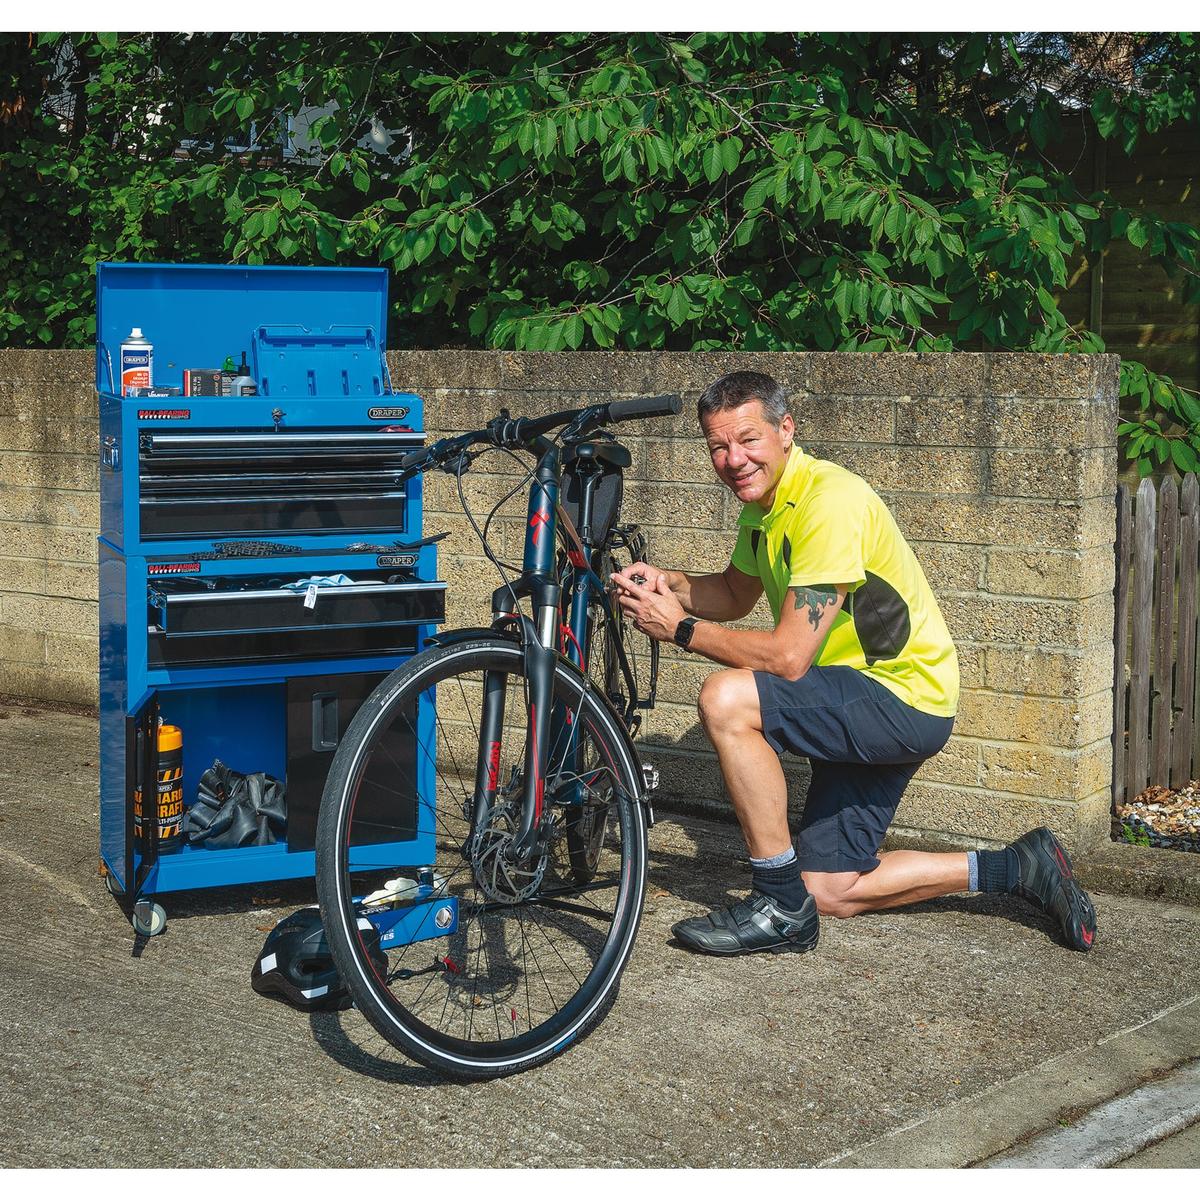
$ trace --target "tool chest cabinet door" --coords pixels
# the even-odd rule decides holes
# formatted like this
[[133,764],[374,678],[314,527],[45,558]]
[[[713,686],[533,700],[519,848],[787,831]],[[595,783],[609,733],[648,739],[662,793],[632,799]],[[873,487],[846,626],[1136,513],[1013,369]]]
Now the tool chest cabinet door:
[[[323,789],[336,748],[359,707],[385,675],[373,673],[289,679],[287,700],[288,786],[288,844],[291,851],[313,849],[318,811]],[[389,741],[390,774],[382,778],[378,765],[364,783],[356,805],[353,844],[391,843],[410,840],[416,836],[416,748],[413,732],[415,718],[393,733]]]

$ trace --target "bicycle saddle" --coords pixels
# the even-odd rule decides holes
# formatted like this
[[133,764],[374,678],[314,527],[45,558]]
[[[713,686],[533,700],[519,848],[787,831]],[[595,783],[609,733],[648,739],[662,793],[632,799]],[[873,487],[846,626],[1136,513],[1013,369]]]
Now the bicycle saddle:
[[629,468],[632,460],[631,453],[626,447],[615,442],[600,442],[590,441],[572,445],[564,455],[564,463],[568,463],[576,459],[591,459],[619,469]]

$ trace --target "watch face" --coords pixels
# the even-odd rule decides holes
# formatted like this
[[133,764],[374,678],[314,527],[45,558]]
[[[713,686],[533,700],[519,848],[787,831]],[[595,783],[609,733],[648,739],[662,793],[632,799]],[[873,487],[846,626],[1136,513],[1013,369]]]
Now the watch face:
[[690,643],[695,624],[695,619],[686,618],[678,624],[674,637],[674,641],[681,647],[687,649]]

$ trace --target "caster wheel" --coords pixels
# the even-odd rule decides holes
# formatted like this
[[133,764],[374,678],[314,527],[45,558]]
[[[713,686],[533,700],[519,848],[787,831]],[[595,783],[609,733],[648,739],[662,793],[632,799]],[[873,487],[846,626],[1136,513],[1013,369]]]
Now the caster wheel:
[[166,914],[162,906],[149,900],[139,900],[134,905],[132,917],[132,925],[135,932],[140,936],[151,937],[158,935],[164,930],[166,923]]
[[116,883],[114,875],[106,874],[104,877],[105,886],[110,895],[116,898],[121,898],[124,894],[124,890]]

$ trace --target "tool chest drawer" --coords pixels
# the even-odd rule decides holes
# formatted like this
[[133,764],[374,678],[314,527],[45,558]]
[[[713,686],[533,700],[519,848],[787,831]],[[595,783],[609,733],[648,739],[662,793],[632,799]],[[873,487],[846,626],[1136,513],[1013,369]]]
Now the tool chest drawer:
[[407,431],[309,430],[302,432],[267,432],[141,433],[138,454],[138,504],[141,535],[147,539],[340,530],[402,529],[406,522],[406,489],[397,483],[399,458],[423,443],[422,435]]
[[273,661],[295,658],[341,657],[381,653],[411,653],[415,648],[414,625],[441,623],[445,610],[445,584],[439,581],[359,582],[294,590],[282,587],[278,578],[244,577],[160,580],[148,586],[148,624],[149,658],[152,666]]

